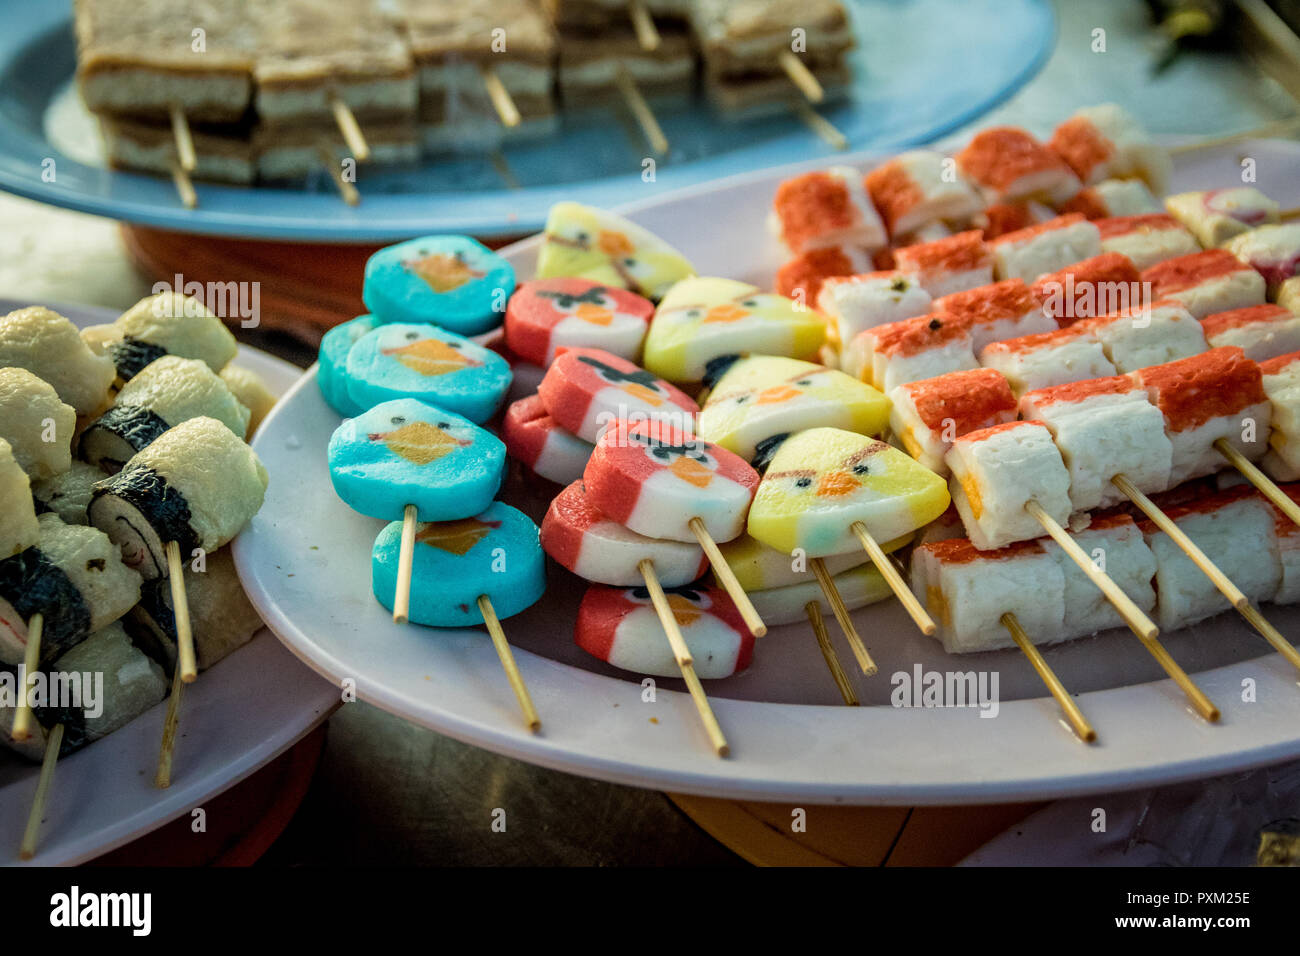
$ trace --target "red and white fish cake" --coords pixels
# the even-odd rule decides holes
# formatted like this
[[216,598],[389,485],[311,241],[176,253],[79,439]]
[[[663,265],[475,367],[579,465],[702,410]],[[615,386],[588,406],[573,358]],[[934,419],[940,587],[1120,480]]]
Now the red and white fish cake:
[[1101,246],[1104,252],[1124,254],[1139,271],[1146,269],[1160,262],[1201,251],[1194,236],[1173,217],[1161,212],[1153,213],[1104,218],[1094,221],[1101,235]]
[[1262,383],[1272,408],[1270,448],[1261,461],[1261,465],[1269,475],[1277,480],[1293,481],[1300,477],[1300,350],[1261,362]]
[[598,348],[630,360],[638,358],[654,307],[650,301],[626,289],[610,287],[588,279],[573,277],[560,277],[530,281],[520,286],[508,301],[505,319],[506,345],[520,358],[544,367],[551,363],[560,349],[575,347]]
[[1119,310],[1142,306],[1144,300],[1140,272],[1128,258],[1118,253],[1105,253],[1066,266],[1060,270],[1041,276],[1032,287],[1033,296],[1042,304],[1044,311],[1063,327],[1082,319],[1094,318]]
[[913,275],[924,290],[935,298],[988,284],[993,281],[994,257],[980,230],[970,230],[947,237],[896,249],[894,253],[895,267],[898,271]]
[[1223,249],[1209,249],[1205,251],[1164,261],[1142,272],[1142,282],[1149,283],[1153,299],[1174,299],[1200,320],[1211,314],[1262,304],[1266,301],[1265,279],[1255,270]]
[[530,395],[513,403],[508,407],[503,420],[502,435],[508,454],[529,467],[539,476],[557,484],[566,485],[580,478],[593,450],[593,445],[560,427],[546,411],[540,396]]
[[841,277],[829,277],[823,281],[816,302],[818,311],[828,319],[837,345],[842,348],[859,333],[869,328],[921,315],[930,311],[932,298],[920,285],[915,276],[895,270],[871,272]]
[[1022,129],[1010,127],[997,127],[978,132],[955,158],[959,169],[982,192],[988,204],[1030,199],[1039,199],[1051,205],[1062,203],[1077,193],[1081,187],[1079,179],[1063,159]]
[[1260,362],[1300,350],[1300,318],[1285,308],[1271,303],[1208,315],[1200,324],[1210,347],[1233,346],[1241,348],[1249,359]]
[[872,258],[861,250],[848,247],[834,247],[811,250],[798,255],[778,269],[774,285],[775,291],[780,295],[805,305],[817,302],[826,281],[834,277],[848,277],[868,272],[874,268]]
[[947,295],[934,302],[933,310],[953,317],[966,324],[976,353],[992,342],[1031,334],[1054,331],[1058,324],[1046,313],[1038,300],[1022,280],[1010,279]]
[[977,367],[970,330],[963,320],[941,313],[930,314],[874,327],[859,334],[851,343],[846,363],[862,370],[859,376],[887,394],[899,385],[930,378],[943,374]]
[[995,272],[999,279],[1020,278],[1027,282],[1033,282],[1041,276],[1069,265],[1101,254],[1100,234],[1097,226],[1075,212],[1015,232],[1002,235],[990,243],[995,265]]
[[561,427],[588,442],[595,443],[607,427],[620,420],[649,420],[667,423],[672,427],[693,433],[698,404],[681,390],[625,359],[600,349],[576,348],[566,350],[556,357],[539,386],[538,393],[550,417]]
[[1057,127],[1047,145],[1049,149],[1061,156],[1083,183],[1093,184],[1116,177],[1138,177],[1159,195],[1165,193],[1172,170],[1172,164],[1168,151],[1158,145],[1131,115],[1115,104],[1101,104],[1079,110]]
[[1280,212],[1277,203],[1252,186],[1242,186],[1227,189],[1187,192],[1169,196],[1165,201],[1166,210],[1183,224],[1206,249],[1218,247],[1234,236],[1253,228],[1278,222]]
[[1093,220],[1117,217],[1126,217],[1162,213],[1164,208],[1145,184],[1139,180],[1127,179],[1108,179],[1083,189],[1074,197],[1058,207],[1061,213],[1078,212]]
[[1017,403],[1005,378],[993,369],[983,368],[950,373],[926,380],[900,385],[889,394],[891,402],[890,429],[909,454],[924,466],[942,476],[949,474],[944,457],[956,438],[973,431],[1015,420],[1017,416]]
[[959,177],[946,174],[947,158],[933,151],[917,150],[902,153],[866,174],[864,183],[872,201],[880,212],[890,235],[894,237],[907,236],[935,223],[965,223],[979,211],[982,205],[980,197],[968,183]]
[[[575,629],[575,642],[586,652],[622,670],[660,677],[678,677],[681,673],[645,586],[623,589],[592,584],[580,604]],[[665,590],[669,605],[693,658],[695,671],[701,679],[722,679],[748,667],[753,657],[754,640],[727,594],[714,587],[679,587]]]
[[1202,325],[1177,301],[1165,300],[1077,322],[1072,328],[1085,328],[1097,336],[1107,357],[1119,373],[1126,373],[1196,355],[1206,351],[1207,345]]
[[1076,324],[1053,332],[1034,334],[992,343],[981,350],[979,358],[982,365],[995,369],[1005,376],[1015,394],[1091,378],[1115,375],[1117,370],[1108,358],[1098,335],[1089,328],[1087,323]]
[[884,247],[888,241],[884,224],[866,192],[859,173],[851,167],[838,166],[822,171],[807,173],[782,182],[777,189],[773,205],[774,225],[782,240],[793,253],[800,254],[814,249],[846,246],[870,250]]
[[691,543],[697,540],[688,523],[697,516],[715,541],[729,541],[744,532],[748,509],[759,482],[758,472],[738,455],[686,432],[655,422],[644,421],[633,423],[621,422],[607,431],[598,442],[583,476],[589,502],[610,518],[641,534]]
[[637,565],[647,558],[653,562],[657,576],[665,587],[684,585],[699,579],[707,569],[707,560],[699,544],[648,537],[637,533],[605,515],[590,503],[582,481],[574,481],[553,500],[541,525],[541,545],[548,555],[565,568],[590,581],[621,587],[634,587],[645,581]]

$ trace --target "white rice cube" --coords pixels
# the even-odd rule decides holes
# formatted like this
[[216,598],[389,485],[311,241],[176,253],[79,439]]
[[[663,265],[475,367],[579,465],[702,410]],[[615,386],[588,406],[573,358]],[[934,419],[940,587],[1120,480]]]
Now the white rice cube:
[[1070,214],[1047,222],[998,237],[991,244],[994,253],[995,273],[999,279],[1019,278],[1030,283],[1042,275],[1056,271],[1073,263],[1100,255],[1102,251],[1100,233],[1096,225],[1077,214]]

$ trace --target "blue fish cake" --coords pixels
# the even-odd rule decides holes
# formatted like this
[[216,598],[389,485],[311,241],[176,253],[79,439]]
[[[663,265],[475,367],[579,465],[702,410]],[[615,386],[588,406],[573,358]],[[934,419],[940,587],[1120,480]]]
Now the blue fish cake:
[[372,315],[363,315],[334,327],[325,333],[321,341],[318,354],[317,382],[323,397],[328,405],[342,416],[349,417],[360,414],[364,409],[352,402],[347,393],[346,382],[346,365],[348,355],[352,347],[359,339],[379,324]]
[[[419,624],[437,627],[465,627],[484,623],[477,597],[487,595],[498,618],[505,619],[530,607],[545,591],[545,565],[537,526],[521,512],[500,502],[494,502],[479,514],[462,520],[422,524],[417,531],[413,560],[409,620]],[[402,525],[396,521],[385,527],[376,538],[372,554],[372,588],[379,603],[391,611],[395,594]]]
[[507,301],[515,288],[514,268],[503,258],[468,236],[428,236],[381,249],[366,262],[362,300],[380,322],[433,322],[462,335],[476,335],[502,325]]
[[383,324],[362,336],[349,351],[346,364],[346,387],[350,403],[364,409],[386,401],[404,398],[420,399],[480,423],[490,418],[503,400],[513,378],[509,364],[500,355],[432,324]]
[[504,444],[495,436],[462,417],[412,398],[379,404],[353,419],[345,420],[333,434],[328,447],[328,463],[334,490],[345,503],[362,514],[385,520],[402,520],[406,504],[416,504],[420,521],[447,521],[470,517],[485,509],[494,499],[502,481],[506,454]]

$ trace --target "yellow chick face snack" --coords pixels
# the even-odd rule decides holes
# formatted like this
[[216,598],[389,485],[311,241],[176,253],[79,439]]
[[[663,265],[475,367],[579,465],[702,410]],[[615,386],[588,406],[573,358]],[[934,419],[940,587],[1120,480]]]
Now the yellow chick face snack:
[[794,435],[781,444],[772,457],[749,512],[748,534],[771,547],[791,555],[797,547],[811,557],[846,553],[861,547],[850,528],[858,520],[878,542],[899,538],[940,516],[951,501],[945,481],[896,448],[868,437],[833,428],[815,428]]

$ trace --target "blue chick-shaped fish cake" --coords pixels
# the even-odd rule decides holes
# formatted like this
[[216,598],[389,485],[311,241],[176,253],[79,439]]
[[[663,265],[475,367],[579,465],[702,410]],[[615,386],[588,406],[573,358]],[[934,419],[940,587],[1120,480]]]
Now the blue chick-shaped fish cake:
[[467,236],[448,235],[419,238],[381,249],[366,262],[362,295],[366,306],[381,322],[434,323],[463,335],[477,335],[502,324],[507,301],[515,288],[515,269],[503,258]]

